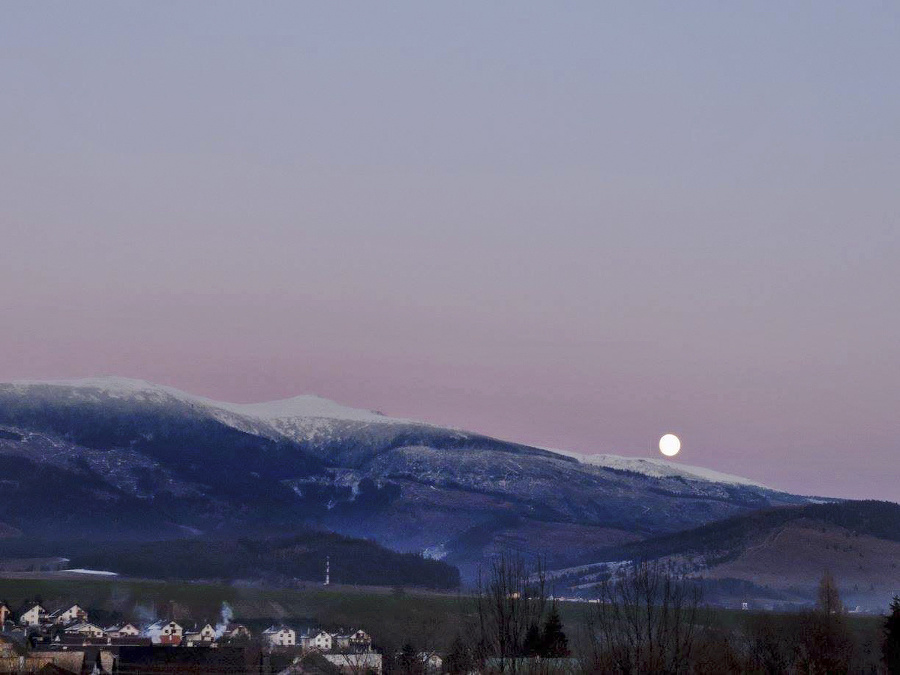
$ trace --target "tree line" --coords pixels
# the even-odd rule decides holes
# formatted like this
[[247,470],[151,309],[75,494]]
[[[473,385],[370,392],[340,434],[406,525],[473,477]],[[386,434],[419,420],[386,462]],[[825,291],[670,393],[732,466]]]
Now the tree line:
[[[894,598],[887,619],[850,617],[843,606],[835,579],[827,571],[820,580],[815,607],[803,612],[725,612],[704,606],[700,585],[657,560],[624,565],[597,589],[596,599],[564,626],[558,604],[549,598],[547,576],[540,561],[530,566],[514,555],[501,554],[487,567],[472,598],[462,603],[462,628],[444,657],[444,673],[662,673],[674,675],[736,673],[900,673],[900,598]],[[386,673],[424,673],[424,666],[416,659],[386,659]],[[409,658],[415,653],[412,645],[405,646]]]

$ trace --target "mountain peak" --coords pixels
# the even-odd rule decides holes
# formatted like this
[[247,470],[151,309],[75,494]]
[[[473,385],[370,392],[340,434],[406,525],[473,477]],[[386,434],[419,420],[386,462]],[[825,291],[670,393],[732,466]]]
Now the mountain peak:
[[399,421],[411,423],[405,420],[395,420],[381,413],[347,406],[317,395],[307,394],[265,402],[239,403],[226,402],[188,393],[173,387],[157,384],[141,379],[118,376],[100,376],[87,378],[46,380],[16,380],[7,385],[19,389],[49,387],[72,393],[81,392],[90,395],[95,393],[112,398],[143,399],[157,400],[163,398],[170,398],[192,404],[266,421],[300,418],[323,418],[362,422],[386,422]]
[[216,406],[228,411],[266,421],[295,418],[326,418],[365,422],[385,422],[398,421],[377,412],[346,406],[329,399],[309,394],[304,394],[285,399],[256,403],[247,403],[241,404],[214,402]]

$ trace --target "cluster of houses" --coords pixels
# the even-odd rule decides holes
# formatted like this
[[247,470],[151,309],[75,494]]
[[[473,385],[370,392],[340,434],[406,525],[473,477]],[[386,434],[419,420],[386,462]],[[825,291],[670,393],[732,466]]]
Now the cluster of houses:
[[293,629],[282,625],[270,627],[261,633],[263,640],[269,647],[285,647],[300,646],[304,651],[358,653],[371,652],[372,639],[365,631],[359,630],[349,633],[331,633],[321,630],[308,630],[299,634]]
[[[255,636],[247,626],[232,621],[210,624],[188,625],[176,620],[155,621],[146,625],[126,622],[106,627],[91,621],[87,611],[77,604],[49,611],[41,603],[29,603],[14,614],[7,605],[0,602],[0,672],[37,672],[36,666],[46,662],[68,670],[63,664],[73,661],[75,653],[88,653],[83,662],[91,667],[84,672],[111,673],[120,657],[135,654],[140,647],[158,659],[180,658],[188,653],[206,654],[215,659],[216,654],[251,646],[265,658],[274,659],[276,654],[295,654],[299,656],[315,654],[345,672],[382,672],[382,655],[372,650],[372,637],[363,630],[331,632],[319,629],[309,629],[301,632],[284,625],[273,625]],[[203,648],[171,650],[166,647]],[[73,666],[70,672],[82,672]]]
[[[140,644],[142,639],[152,644],[172,646],[213,646],[217,643],[252,639],[252,632],[244,625],[232,622],[215,626],[211,624],[188,626],[173,620],[158,621],[142,626],[126,623],[105,627],[90,622],[87,611],[76,604],[49,613],[40,603],[32,603],[23,608],[14,621],[14,614],[6,604],[0,602],[0,631],[11,632],[54,633],[57,641],[67,636],[92,640],[126,641]],[[290,627],[279,625],[270,627],[261,633],[262,642],[269,647],[300,647],[306,651],[360,653],[371,651],[372,637],[363,630],[333,633],[318,629],[309,629],[300,633]]]
[[15,615],[5,603],[0,603],[0,632],[12,636],[28,636],[32,641],[49,638],[58,643],[76,643],[83,640],[87,643],[105,642],[109,644],[159,645],[212,646],[219,642],[251,638],[251,633],[246,626],[233,623],[217,627],[207,624],[200,626],[184,626],[175,621],[159,621],[140,626],[131,622],[104,627],[90,621],[87,611],[77,604],[58,609],[49,613],[41,603],[29,603]]

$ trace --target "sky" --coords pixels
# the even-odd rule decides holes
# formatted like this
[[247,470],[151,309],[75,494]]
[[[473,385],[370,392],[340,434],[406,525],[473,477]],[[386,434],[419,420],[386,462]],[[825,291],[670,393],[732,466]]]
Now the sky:
[[289,2],[2,3],[0,23],[0,380],[117,375],[141,378],[223,400],[245,403],[313,393],[359,407],[577,452],[648,456],[661,433],[676,432],[684,442],[678,461],[745,476],[778,488],[805,494],[900,500],[900,4],[815,1],[787,3]]

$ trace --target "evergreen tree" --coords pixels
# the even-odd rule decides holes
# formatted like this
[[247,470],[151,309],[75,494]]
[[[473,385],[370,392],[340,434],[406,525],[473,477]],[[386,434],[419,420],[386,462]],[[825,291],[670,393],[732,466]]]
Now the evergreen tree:
[[543,638],[540,629],[536,623],[531,623],[526,634],[523,645],[523,654],[528,657],[532,657],[541,655],[543,651]]
[[900,675],[900,597],[895,596],[890,606],[890,613],[885,623],[884,632],[884,640],[882,648],[883,658],[888,672],[894,675]]
[[555,601],[552,606],[543,630],[541,655],[547,658],[564,658],[570,655],[567,638],[562,629],[562,623]]

